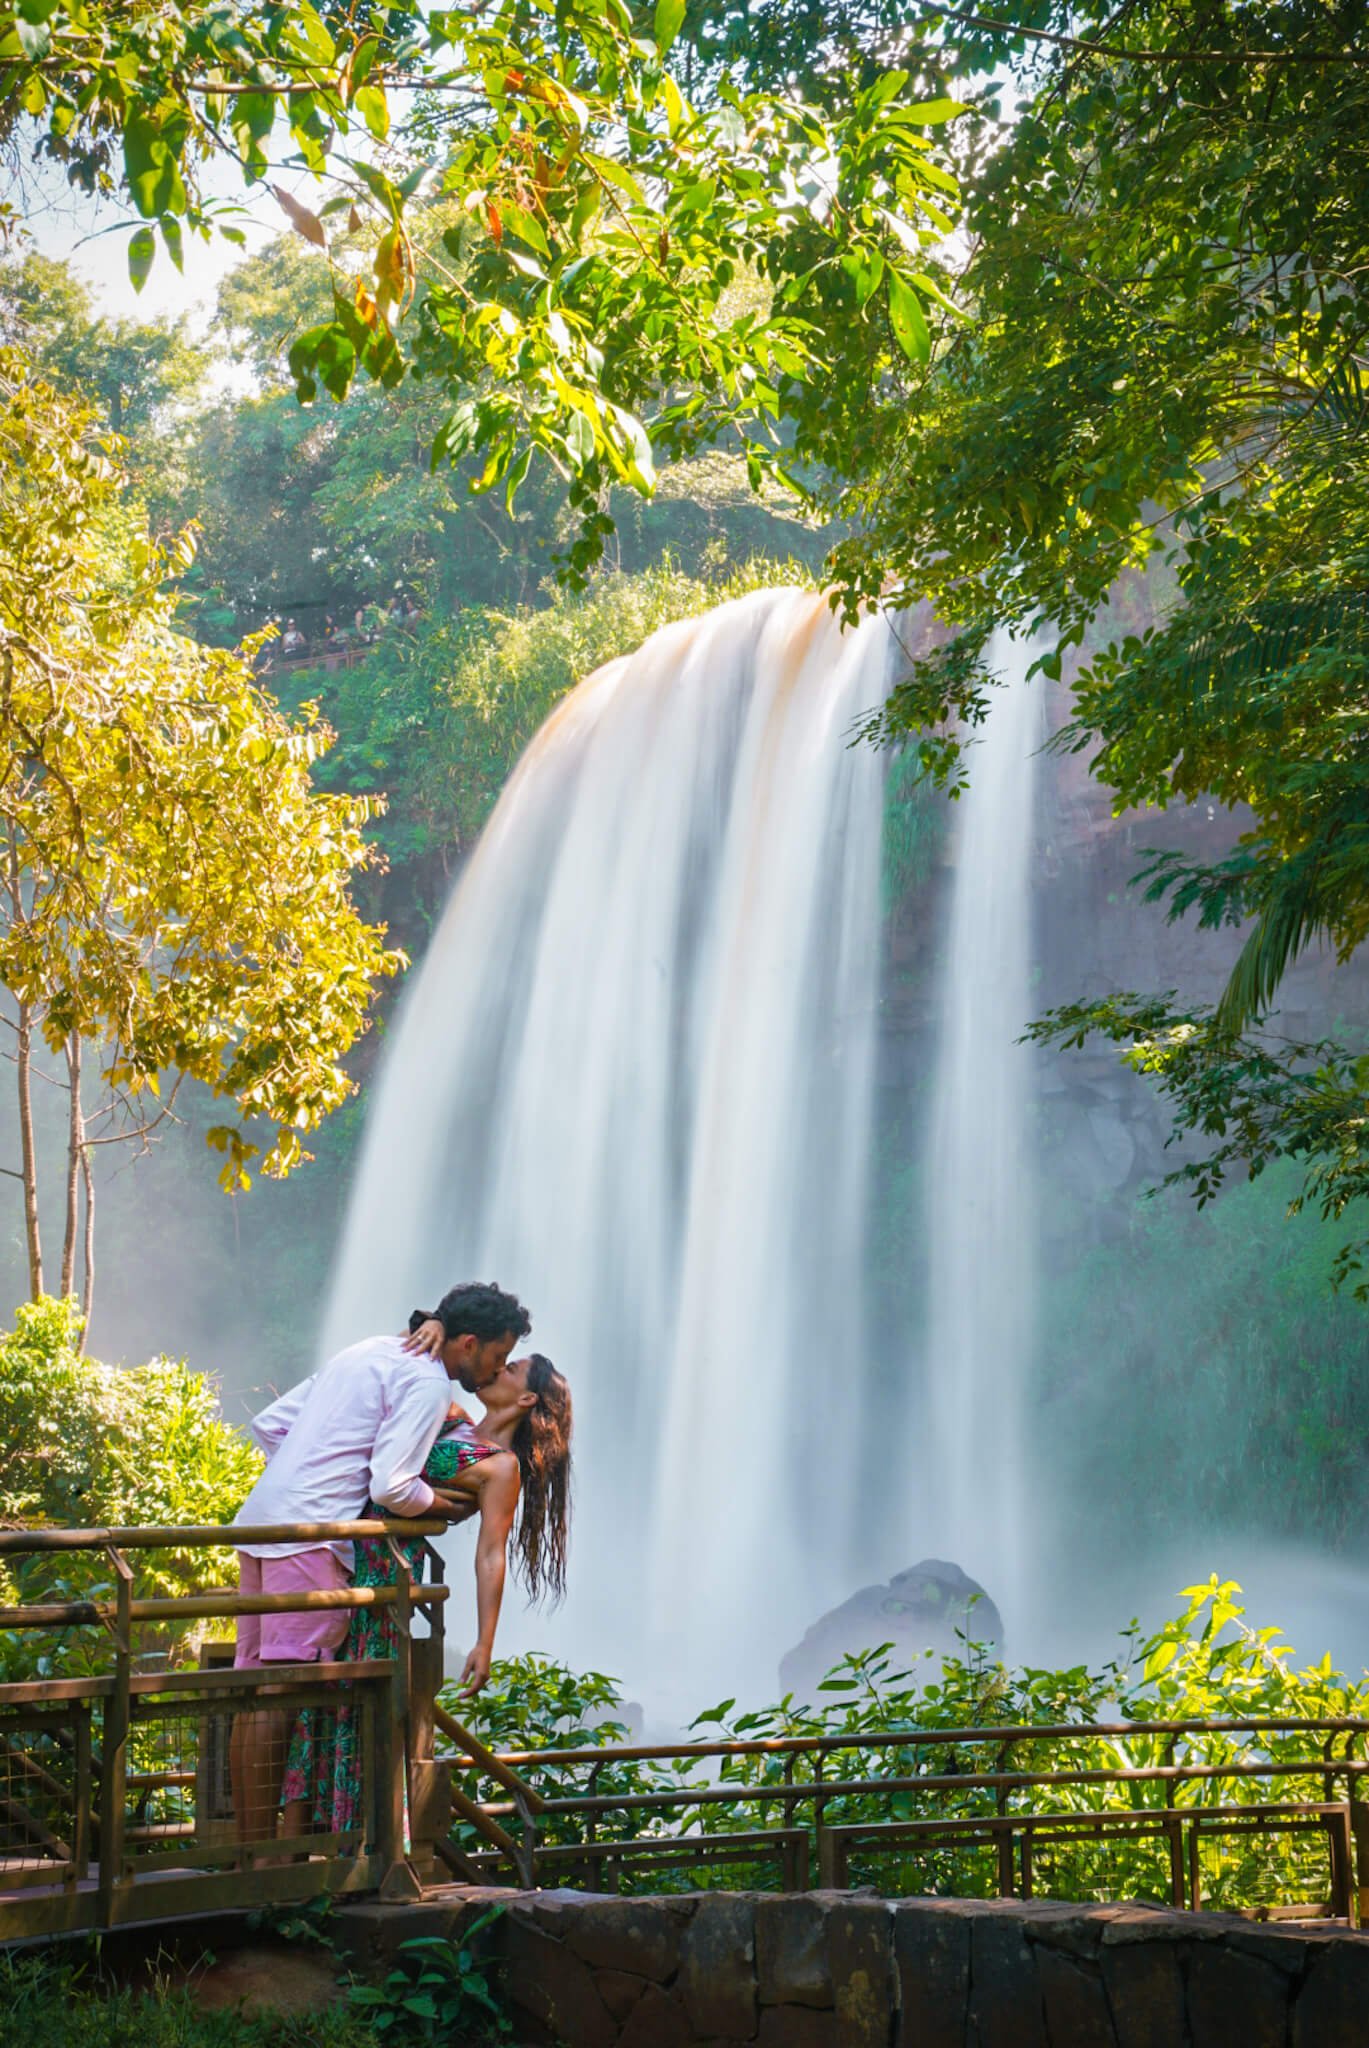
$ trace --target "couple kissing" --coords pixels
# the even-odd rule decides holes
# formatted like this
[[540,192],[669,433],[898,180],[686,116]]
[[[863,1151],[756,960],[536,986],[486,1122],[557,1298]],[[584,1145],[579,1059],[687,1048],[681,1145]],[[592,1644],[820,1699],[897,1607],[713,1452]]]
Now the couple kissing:
[[[511,1543],[517,1571],[532,1598],[564,1591],[570,1495],[572,1403],[565,1377],[541,1354],[511,1355],[532,1324],[522,1302],[492,1283],[451,1288],[433,1312],[415,1311],[407,1335],[371,1337],[342,1351],[254,1418],[248,1429],[268,1462],[235,1519],[246,1532],[296,1525],[295,1540],[244,1541],[239,1548],[240,1591],[249,1594],[289,1594],[395,1583],[400,1565],[383,1540],[308,1542],[299,1527],[379,1518],[479,1520],[475,1553],[477,1637],[461,1671],[461,1688],[474,1695],[488,1680]],[[360,1791],[351,1716],[342,1708],[325,1732],[314,1711],[239,1714],[232,1736],[232,1768],[239,1839],[246,1843],[273,1836],[283,1801],[287,1837],[319,1826],[338,1833],[357,1823]],[[361,1607],[240,1616],[235,1661],[238,1667],[375,1659],[398,1653],[388,1609]],[[452,1401],[452,1382],[484,1404],[478,1423]],[[412,1579],[421,1577],[422,1543],[416,1539],[399,1546]]]

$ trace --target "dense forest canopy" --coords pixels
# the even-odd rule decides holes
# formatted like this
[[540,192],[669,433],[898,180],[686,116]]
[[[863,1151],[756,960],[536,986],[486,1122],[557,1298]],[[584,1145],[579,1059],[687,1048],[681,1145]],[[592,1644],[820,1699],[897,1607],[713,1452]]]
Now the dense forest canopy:
[[[183,623],[223,648],[273,620],[310,648],[352,633],[346,668],[277,663],[270,680],[290,715],[317,695],[342,735],[319,775],[350,794],[388,788],[390,815],[370,828],[392,865],[361,885],[417,941],[545,697],[521,692],[485,643],[601,560],[637,572],[673,547],[693,570],[713,544],[825,562],[841,602],[935,603],[949,634],[871,717],[871,737],[911,745],[931,779],[954,782],[986,700],[982,650],[998,621],[1045,632],[1044,672],[1072,663],[1076,714],[1059,744],[1083,750],[1120,807],[1212,797],[1250,819],[1223,860],[1154,858],[1149,891],[1210,924],[1251,923],[1223,1001],[1206,1009],[1164,992],[1087,994],[1040,1029],[1073,1040],[1101,1030],[1172,1095],[1178,1124],[1215,1142],[1181,1171],[1204,1200],[1226,1175],[1290,1154],[1307,1169],[1302,1192],[1338,1216],[1365,1192],[1359,1133],[1368,1076],[1356,1041],[1285,1045],[1269,1022],[1283,970],[1316,940],[1348,953],[1362,939],[1369,882],[1363,814],[1366,121],[1363,0],[1125,0],[1121,8],[1026,0],[1000,16],[897,0],[815,7],[690,0],[504,0],[473,10],[218,7],[31,0],[0,12],[0,102],[15,179],[0,307],[5,336],[121,434],[131,487],[163,544],[193,517],[200,548],[180,579]],[[208,337],[174,321],[112,322],[22,238],[23,166],[33,151],[126,212],[131,274],[181,259],[186,235],[241,237],[236,191],[272,193],[288,233],[229,277]],[[1121,575],[1165,558],[1177,594],[1140,633],[1112,634],[1106,604]],[[231,354],[251,389],[216,391],[209,366]]]

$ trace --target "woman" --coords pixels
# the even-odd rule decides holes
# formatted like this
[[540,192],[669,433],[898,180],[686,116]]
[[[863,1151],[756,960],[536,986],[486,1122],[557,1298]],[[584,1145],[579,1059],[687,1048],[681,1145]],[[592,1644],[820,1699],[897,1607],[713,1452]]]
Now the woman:
[[[469,1500],[479,1519],[476,1558],[478,1636],[461,1673],[460,1688],[474,1694],[488,1678],[511,1540],[515,1551],[515,1568],[532,1600],[564,1594],[570,1498],[572,1406],[568,1383],[545,1356],[534,1354],[511,1361],[481,1392],[486,1410],[478,1426],[454,1408],[424,1467],[424,1477],[449,1505]],[[335,1712],[302,1709],[293,1730],[282,1791],[283,1833],[287,1838],[320,1827],[339,1834],[361,1823],[361,1781],[354,1712],[344,1705]],[[389,1607],[357,1608],[337,1659],[349,1662],[394,1657],[399,1644]],[[354,1585],[385,1587],[396,1583],[399,1565],[385,1539],[360,1539],[355,1545]],[[416,1538],[399,1545],[412,1580],[422,1578],[423,1542]],[[382,1512],[368,1501],[363,1519],[383,1519]]]

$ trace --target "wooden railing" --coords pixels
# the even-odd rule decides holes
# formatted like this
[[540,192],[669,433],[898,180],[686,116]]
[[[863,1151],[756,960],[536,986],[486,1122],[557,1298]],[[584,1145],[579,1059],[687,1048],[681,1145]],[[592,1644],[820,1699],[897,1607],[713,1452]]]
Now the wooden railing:
[[[888,1892],[970,1892],[1077,1897],[1153,1896],[1186,1907],[1237,1903],[1266,1915],[1369,1922],[1369,1720],[1284,1717],[890,1730],[592,1748],[490,1749],[442,1704],[444,1566],[429,1540],[445,1523],[384,1521],[244,1529],[211,1527],[0,1531],[0,1567],[16,1568],[28,1597],[0,1609],[0,1652],[35,1669],[0,1686],[0,1940],[333,1893],[368,1891],[404,1900],[443,1878],[617,1889],[669,1882],[840,1886],[868,1880]],[[348,1825],[239,1840],[228,1768],[230,1727],[241,1714],[291,1718],[306,1710],[354,1746],[360,1802]],[[229,1553],[239,1543],[317,1543],[363,1537],[422,1543],[424,1581],[277,1596],[213,1589],[176,1594],[139,1585],[139,1566],[166,1582],[195,1550]],[[379,1659],[234,1670],[228,1631],[241,1615],[380,1606],[393,1618],[396,1655]],[[62,1588],[51,1577],[99,1562],[106,1583]]]
[[[1188,1908],[1229,1905],[1267,1917],[1369,1921],[1369,1808],[1357,1796],[1369,1767],[1369,1720],[1253,1717],[1216,1720],[899,1729],[879,1733],[504,1752],[486,1763],[453,1737],[449,1767],[470,1786],[481,1771],[495,1787],[479,1805],[487,1819],[519,1822],[517,1851],[467,1844],[460,1849],[463,1874],[618,1890],[688,1871],[697,1883],[716,1871],[793,1890],[870,1882],[891,1893],[953,1891],[1108,1898],[1145,1894]],[[1160,1750],[1163,1761],[1132,1764],[1065,1763],[1034,1769],[1030,1752],[1045,1746],[1058,1758],[1102,1742]],[[604,1790],[604,1777],[634,1764],[658,1767],[666,1782]],[[737,1782],[720,1775],[745,1758],[777,1767],[764,1782]],[[1214,1761],[1177,1751],[1229,1742],[1234,1753]],[[502,1772],[519,1780],[524,1790],[508,1796]],[[526,1797],[530,1775],[541,1792],[536,1807]]]
[[[0,1940],[271,1901],[299,1901],[322,1892],[377,1891],[389,1897],[415,1896],[440,1870],[435,1853],[449,1826],[448,1774],[433,1761],[434,1714],[443,1672],[443,1561],[428,1541],[446,1523],[387,1521],[317,1525],[0,1531],[0,1561],[32,1580],[38,1559],[58,1570],[100,1560],[108,1583],[52,1598],[53,1587],[0,1611],[11,1648],[27,1644],[35,1673],[0,1685]],[[312,1829],[286,1839],[277,1827],[255,1840],[238,1840],[228,1762],[231,1726],[241,1714],[277,1717],[286,1729],[306,1709],[334,1741],[345,1724],[361,1794],[355,1825],[341,1833]],[[426,1584],[397,1569],[395,1585],[251,1596],[228,1588],[173,1594],[137,1590],[138,1566],[153,1563],[164,1577],[187,1552],[232,1550],[241,1542],[311,1544],[364,1537],[423,1542]],[[370,1607],[389,1611],[398,1653],[382,1659],[234,1670],[229,1629],[243,1615]],[[509,1838],[497,1822],[477,1811],[462,1816],[489,1848],[502,1851]],[[196,1643],[188,1630],[201,1622],[207,1639]]]

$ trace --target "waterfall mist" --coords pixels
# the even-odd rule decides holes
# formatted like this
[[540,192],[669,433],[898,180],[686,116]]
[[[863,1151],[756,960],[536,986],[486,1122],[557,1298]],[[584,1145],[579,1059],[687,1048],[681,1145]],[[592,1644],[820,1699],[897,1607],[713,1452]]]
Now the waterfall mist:
[[927,1439],[916,1460],[928,1486],[925,1522],[931,1541],[989,1588],[1012,1623],[1020,1617],[1031,1544],[1024,1470],[1025,1410],[1032,1360],[1037,1262],[1029,1136],[1033,1054],[1017,1040],[1031,1017],[1031,926],[1035,761],[1041,727],[1041,696],[1025,681],[1033,650],[1000,631],[989,646],[988,664],[1003,681],[971,759],[969,788],[957,804],[953,832],[953,864],[925,1196],[929,1264],[927,1330]]
[[[698,1708],[712,1692],[772,1691],[779,1653],[860,1574],[888,1570],[861,1420],[869,1160],[879,992],[882,759],[848,741],[854,718],[882,698],[890,632],[879,618],[843,633],[821,596],[791,590],[761,593],[665,631],[581,684],[547,722],[506,789],[407,995],[369,1115],[363,1159],[331,1291],[327,1349],[398,1321],[458,1278],[498,1278],[533,1308],[535,1342],[569,1373],[577,1404],[577,1485],[570,1596],[559,1617],[505,1618],[500,1647],[540,1646],[619,1673],[654,1705]],[[873,1431],[898,1460],[898,1416]]]

